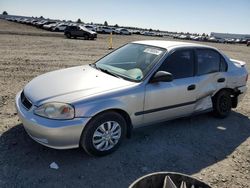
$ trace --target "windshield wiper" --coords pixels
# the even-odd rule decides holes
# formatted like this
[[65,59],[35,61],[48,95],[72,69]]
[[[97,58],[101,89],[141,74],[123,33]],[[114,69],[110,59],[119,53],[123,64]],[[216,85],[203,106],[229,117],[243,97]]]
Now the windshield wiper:
[[88,65],[92,67],[94,67],[92,68],[98,69],[95,63],[91,63],[91,64]]
[[106,69],[100,68],[101,67],[96,67],[97,69],[103,72],[116,77],[121,78],[120,76]]
[[114,76],[118,78],[123,78],[117,74],[114,73],[106,69],[101,68],[96,66],[96,64],[94,63],[88,65],[96,69],[108,74]]

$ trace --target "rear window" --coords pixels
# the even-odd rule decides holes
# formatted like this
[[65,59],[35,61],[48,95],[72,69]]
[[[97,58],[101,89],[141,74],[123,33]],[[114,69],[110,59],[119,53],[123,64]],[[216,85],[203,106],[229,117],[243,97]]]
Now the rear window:
[[221,72],[226,72],[227,70],[227,64],[224,58],[222,57],[221,56],[220,69]]

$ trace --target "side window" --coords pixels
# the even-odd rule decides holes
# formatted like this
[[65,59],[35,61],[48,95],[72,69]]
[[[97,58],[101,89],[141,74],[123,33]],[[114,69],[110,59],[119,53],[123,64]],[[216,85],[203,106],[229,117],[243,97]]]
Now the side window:
[[221,56],[220,69],[221,72],[226,72],[227,70],[227,64],[224,58],[222,57]]
[[220,54],[215,51],[207,49],[201,49],[196,51],[197,53],[197,71],[198,75],[202,75],[217,72],[221,71],[220,70],[221,57]]
[[194,58],[193,51],[191,50],[178,50],[169,56],[161,66],[160,69],[162,71],[170,72],[173,76],[174,79],[184,78],[188,77],[192,77],[194,74]]

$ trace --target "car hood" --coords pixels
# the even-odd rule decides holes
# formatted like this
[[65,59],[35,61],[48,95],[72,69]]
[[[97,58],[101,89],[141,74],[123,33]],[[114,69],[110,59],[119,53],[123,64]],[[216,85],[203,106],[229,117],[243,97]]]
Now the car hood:
[[97,33],[89,29],[85,28],[81,28],[81,30],[88,32],[91,34],[95,34]]
[[24,94],[34,105],[38,106],[44,103],[51,102],[65,102],[70,103],[80,99],[83,99],[89,96],[100,94],[104,92],[110,91],[130,86],[137,83],[124,80],[102,72],[96,69],[89,66],[90,65],[84,65],[86,66],[81,66],[64,69],[51,72],[42,75],[35,78],[26,85],[24,89]]

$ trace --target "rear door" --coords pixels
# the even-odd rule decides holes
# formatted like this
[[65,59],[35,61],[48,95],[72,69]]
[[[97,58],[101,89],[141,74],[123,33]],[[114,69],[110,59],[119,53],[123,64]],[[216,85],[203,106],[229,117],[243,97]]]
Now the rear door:
[[72,26],[70,27],[71,31],[71,35],[73,36],[77,36],[77,26]]
[[140,113],[144,115],[144,123],[151,123],[171,119],[176,117],[180,117],[188,115],[192,113],[195,105],[197,88],[197,81],[194,77],[194,72],[195,68],[194,63],[194,49],[179,49],[174,52],[165,60],[161,66],[158,71],[166,71],[172,73],[173,77],[174,78],[172,82],[168,82],[148,83],[145,89],[145,98],[144,111]]
[[209,109],[213,108],[212,107],[212,102],[211,98],[214,93],[222,88],[226,87],[226,82],[227,82],[226,78],[227,64],[224,58],[220,53],[215,50],[207,48],[201,48],[195,50],[196,62],[196,79],[198,80],[197,89],[197,102],[195,107],[195,111],[201,111]]
[[83,35],[83,31],[78,25],[76,28],[76,36],[82,37]]

